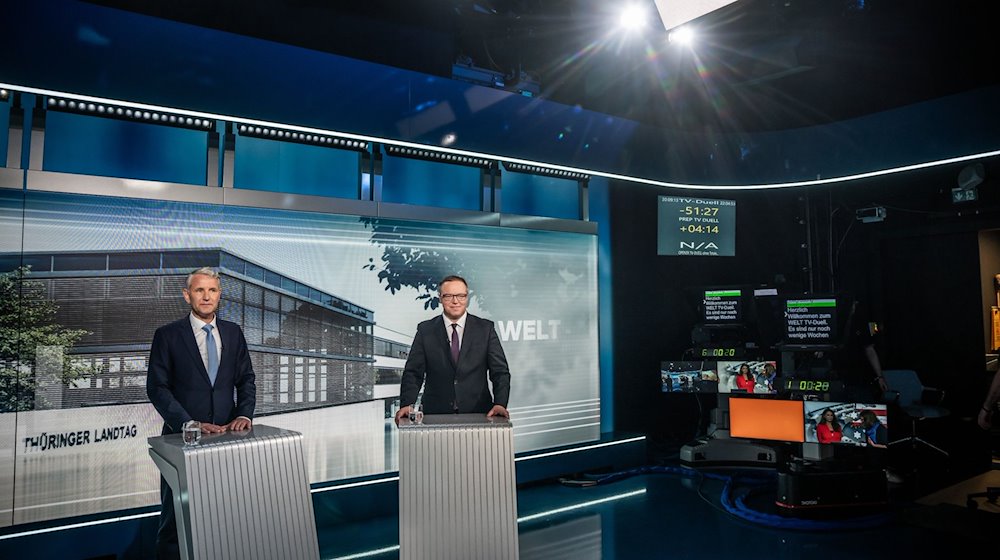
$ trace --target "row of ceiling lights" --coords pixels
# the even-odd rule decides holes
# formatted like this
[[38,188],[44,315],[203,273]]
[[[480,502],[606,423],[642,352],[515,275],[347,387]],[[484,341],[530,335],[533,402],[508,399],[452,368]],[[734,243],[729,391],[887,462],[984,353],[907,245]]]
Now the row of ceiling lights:
[[64,98],[49,97],[47,108],[59,110],[144,121],[198,129],[210,129],[213,123],[210,119],[175,114],[153,110],[144,110],[101,103],[87,102]]
[[[47,109],[122,118],[199,129],[210,129],[214,121],[207,118],[98,102],[51,96],[47,100]],[[368,141],[256,125],[240,124],[237,129],[241,135],[280,140],[285,140],[318,145],[357,150],[367,150]],[[386,145],[389,155],[418,158],[487,168],[492,161],[486,158],[403,146]],[[509,171],[542,175],[584,181],[590,177],[582,173],[533,165],[505,162],[505,166]],[[9,91],[3,88],[0,92],[0,99],[7,99]]]
[[281,140],[290,140],[305,143],[361,150],[367,149],[368,142],[318,134],[251,125],[241,124],[238,128],[238,132],[242,135]]

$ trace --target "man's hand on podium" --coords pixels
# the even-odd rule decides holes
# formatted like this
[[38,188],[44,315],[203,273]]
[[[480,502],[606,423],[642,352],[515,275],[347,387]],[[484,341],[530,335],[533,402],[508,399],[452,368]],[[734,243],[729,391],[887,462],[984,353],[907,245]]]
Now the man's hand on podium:
[[205,422],[201,422],[201,432],[205,434],[214,434],[223,433],[226,431],[226,427],[217,425],[210,423]]
[[224,427],[227,431],[243,431],[251,429],[252,424],[251,420],[245,417],[240,416],[236,418]]
[[491,409],[487,414],[487,417],[491,417],[498,416],[510,419],[509,418],[509,413],[506,408],[500,405],[494,405]]
[[398,427],[400,420],[404,417],[408,417],[411,411],[412,407],[410,406],[404,406],[399,409],[395,415],[395,423]]

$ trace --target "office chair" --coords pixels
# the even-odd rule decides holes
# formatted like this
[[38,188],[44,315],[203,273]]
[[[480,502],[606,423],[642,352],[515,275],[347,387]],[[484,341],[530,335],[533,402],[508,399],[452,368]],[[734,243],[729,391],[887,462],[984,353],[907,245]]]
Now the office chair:
[[924,386],[916,372],[912,370],[886,370],[882,372],[888,387],[885,397],[887,401],[897,404],[911,421],[912,427],[910,436],[890,442],[889,446],[909,441],[915,447],[922,444],[948,457],[948,452],[918,436],[917,427],[921,421],[929,419],[943,418],[950,415],[950,410],[940,405],[944,397],[944,391],[932,387]]

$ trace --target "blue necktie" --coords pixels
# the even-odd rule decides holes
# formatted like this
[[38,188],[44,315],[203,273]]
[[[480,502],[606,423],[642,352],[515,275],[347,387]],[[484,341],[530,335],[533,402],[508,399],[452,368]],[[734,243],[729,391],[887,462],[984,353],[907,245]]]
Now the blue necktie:
[[460,347],[459,343],[459,339],[457,329],[458,325],[456,322],[451,324],[452,329],[451,340],[451,355],[453,359],[453,362],[457,365],[459,354]]
[[210,324],[206,324],[202,328],[206,333],[207,366],[207,370],[211,384],[214,385],[217,375],[219,364],[219,360],[218,353],[214,338],[212,331],[214,327]]

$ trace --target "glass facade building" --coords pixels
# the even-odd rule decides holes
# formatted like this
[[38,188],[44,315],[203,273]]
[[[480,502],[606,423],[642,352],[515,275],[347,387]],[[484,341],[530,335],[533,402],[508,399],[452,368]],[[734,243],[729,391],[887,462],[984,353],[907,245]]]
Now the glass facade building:
[[246,337],[256,375],[258,415],[372,400],[376,375],[374,364],[374,312],[218,248],[201,249],[156,251],[35,253],[0,256],[0,271],[11,271],[22,265],[31,268],[24,281],[33,285],[23,293],[47,298],[57,306],[54,322],[60,328],[86,331],[70,352],[73,362],[94,372],[67,385],[38,382],[35,391],[45,396],[35,399],[35,409],[64,408],[146,402],[146,373],[151,341],[156,328],[183,317],[190,310],[181,295],[188,273],[202,266],[212,266],[221,274],[222,290],[219,318],[240,324]]

